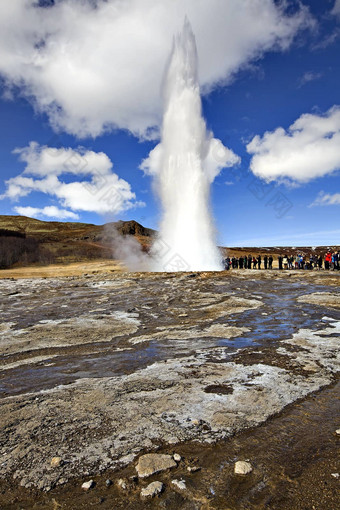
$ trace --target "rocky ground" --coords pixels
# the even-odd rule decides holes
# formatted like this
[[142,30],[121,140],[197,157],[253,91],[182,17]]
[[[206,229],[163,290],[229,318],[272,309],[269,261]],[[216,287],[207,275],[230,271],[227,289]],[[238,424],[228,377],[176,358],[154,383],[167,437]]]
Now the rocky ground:
[[124,273],[118,271],[105,274],[91,274],[68,277],[0,280],[1,415],[0,507],[6,509],[37,508],[66,509],[99,508],[238,509],[298,509],[335,510],[340,504],[337,494],[340,469],[336,459],[339,423],[338,345],[340,330],[340,275],[335,272],[235,271],[231,272],[172,274]]

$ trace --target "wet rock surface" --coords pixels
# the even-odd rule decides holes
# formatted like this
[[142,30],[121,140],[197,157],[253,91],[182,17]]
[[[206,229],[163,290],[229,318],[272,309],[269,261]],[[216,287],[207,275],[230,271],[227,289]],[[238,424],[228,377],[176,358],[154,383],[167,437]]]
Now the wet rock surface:
[[[44,490],[34,499],[36,508],[53,508],[53,498],[64,508],[87,508],[102,497],[101,508],[145,508],[145,504],[157,508],[262,508],[266,497],[275,499],[275,489],[286,484],[276,474],[273,457],[261,458],[257,444],[250,441],[264,428],[254,428],[310,394],[336,382],[339,368],[340,303],[339,278],[336,274],[240,271],[229,274],[224,273],[170,274],[113,274],[103,277],[20,280],[0,280],[1,414],[0,474],[4,488],[0,500],[1,508],[24,508],[22,501],[38,490]],[[145,454],[156,452],[167,456],[173,464],[171,471],[158,471],[157,480],[165,486],[158,498],[141,502],[140,493],[152,481],[135,480],[135,468]],[[235,462],[251,457],[252,470],[242,482],[233,479]],[[265,425],[277,427],[276,442],[289,440],[279,415]],[[334,432],[339,426],[330,410],[328,419],[332,441],[340,440]],[[78,498],[79,488],[90,476],[96,485]],[[330,489],[326,496],[328,507],[320,500],[315,508],[331,508],[335,497]],[[248,445],[248,451],[238,454],[234,436]],[[124,479],[125,489],[105,484],[109,480]],[[186,491],[180,490],[171,480],[181,480],[185,476]],[[229,480],[223,491],[219,483],[222,471]],[[328,458],[331,474],[340,469]],[[296,509],[299,492],[292,481]],[[328,487],[339,482],[328,474]],[[326,398],[324,409],[333,409],[333,403]],[[178,464],[172,459],[175,452],[183,459]],[[291,508],[281,500],[275,508]],[[63,459],[58,465],[50,465],[53,458]],[[333,305],[319,297],[327,294]],[[281,471],[292,468],[281,463]],[[323,430],[326,426],[320,418],[319,426]],[[238,489],[241,499],[232,496]],[[313,400],[305,399],[313,409]],[[224,467],[217,466],[217,457]]]
[[171,455],[153,454],[145,454],[140,457],[136,469],[137,473],[140,478],[146,478],[156,473],[170,469],[178,466],[174,460]]
[[164,487],[162,482],[161,482],[156,481],[151,483],[146,487],[141,490],[141,497],[144,498],[152,498],[158,495],[162,492]]

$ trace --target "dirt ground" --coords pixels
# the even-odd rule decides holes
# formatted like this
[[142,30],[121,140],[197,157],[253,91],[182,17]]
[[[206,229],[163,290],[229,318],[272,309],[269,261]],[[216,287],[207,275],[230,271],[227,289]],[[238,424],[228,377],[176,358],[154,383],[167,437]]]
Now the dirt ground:
[[[232,510],[245,509],[336,510],[340,505],[338,494],[340,467],[338,463],[339,395],[340,276],[337,272],[269,271],[242,270],[216,273],[127,273],[105,261],[59,274],[59,268],[50,268],[50,276],[36,272],[8,274],[0,280],[0,396],[1,400],[0,465],[0,507],[4,509],[85,509],[95,507],[110,509],[168,508]],[[145,479],[138,478],[135,466],[140,455],[150,452],[181,455],[178,466]],[[141,490],[154,480],[163,482],[163,492],[153,499],[141,500]],[[251,462],[252,470],[247,476],[234,474],[234,464],[238,460]],[[82,483],[94,479],[95,486],[87,492],[81,489]],[[61,457],[60,466],[51,466],[52,457]],[[186,488],[178,489],[173,480],[183,480]]]
[[9,269],[4,269],[0,270],[0,279],[9,278],[50,278],[65,277],[80,276],[90,274],[106,274],[115,271],[120,271],[124,269],[124,266],[118,261],[110,259],[106,260],[98,260],[85,262],[78,262],[67,264],[53,264],[45,266],[39,266],[20,267]]

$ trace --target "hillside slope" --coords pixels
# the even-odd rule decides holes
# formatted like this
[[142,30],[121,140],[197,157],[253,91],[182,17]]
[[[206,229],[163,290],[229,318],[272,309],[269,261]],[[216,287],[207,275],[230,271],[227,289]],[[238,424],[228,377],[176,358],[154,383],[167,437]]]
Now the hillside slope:
[[66,263],[83,260],[90,260],[96,258],[112,258],[112,253],[113,245],[121,241],[120,236],[134,236],[145,250],[150,246],[152,237],[155,235],[155,231],[146,228],[134,221],[120,221],[99,225],[71,222],[43,221],[23,216],[6,216],[4,215],[0,217],[0,230],[17,232],[29,238],[35,239],[44,250],[50,253],[49,260]]

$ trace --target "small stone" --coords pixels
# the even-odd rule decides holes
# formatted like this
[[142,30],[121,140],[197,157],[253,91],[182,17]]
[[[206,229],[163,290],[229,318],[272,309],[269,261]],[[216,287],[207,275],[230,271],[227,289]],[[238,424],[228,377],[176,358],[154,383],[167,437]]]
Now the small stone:
[[197,472],[201,470],[201,467],[197,466],[188,466],[187,468],[187,472],[188,471],[192,473],[193,473]]
[[170,455],[162,454],[145,454],[140,457],[138,463],[136,467],[137,472],[140,478],[145,478],[153,474],[178,466],[174,460]]
[[171,437],[167,440],[168,444],[175,444],[179,442],[179,439],[177,437],[173,436],[174,437]]
[[113,482],[109,479],[107,479],[105,483],[107,487],[110,487],[111,486]]
[[335,431],[337,435],[340,435],[340,429],[338,429]]
[[253,469],[250,463],[246,461],[238,461],[235,463],[234,472],[235,474],[239,474],[244,475],[251,473]]
[[144,498],[152,498],[158,495],[162,492],[164,487],[162,482],[157,481],[150,483],[145,489],[144,487],[141,491],[141,497]]
[[173,458],[176,462],[180,462],[182,458],[181,457],[179,454],[175,453],[173,456]]
[[93,488],[95,484],[93,480],[89,480],[88,482],[84,482],[81,487],[83,490],[87,491]]
[[194,419],[193,421],[192,419],[192,424],[195,426],[199,426],[200,424],[200,420]]
[[54,457],[52,458],[50,463],[51,467],[60,467],[63,463],[62,459],[60,458],[62,457]]
[[185,480],[180,480],[174,479],[173,481],[172,479],[172,484],[176,486],[178,489],[182,490],[186,490],[186,484]]
[[117,486],[121,489],[123,490],[127,490],[127,485],[125,480],[123,479],[119,479],[117,482]]
[[331,473],[331,476],[335,478],[335,479],[339,479],[340,478],[340,474],[338,473]]

